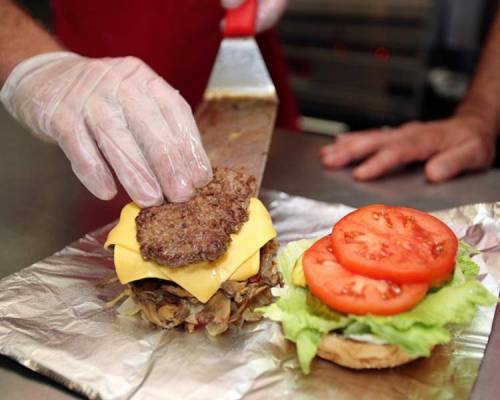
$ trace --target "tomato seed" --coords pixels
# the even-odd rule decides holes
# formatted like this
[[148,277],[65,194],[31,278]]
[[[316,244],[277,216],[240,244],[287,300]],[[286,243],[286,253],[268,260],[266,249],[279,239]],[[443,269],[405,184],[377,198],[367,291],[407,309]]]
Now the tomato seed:
[[434,257],[438,257],[444,250],[444,247],[442,243],[436,243],[432,248],[432,253]]

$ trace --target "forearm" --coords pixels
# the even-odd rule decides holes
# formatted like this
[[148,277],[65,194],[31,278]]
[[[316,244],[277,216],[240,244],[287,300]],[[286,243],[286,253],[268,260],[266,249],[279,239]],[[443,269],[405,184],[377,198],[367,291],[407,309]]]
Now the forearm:
[[486,132],[495,135],[500,134],[500,30],[500,8],[499,8],[491,29],[472,83],[466,96],[457,109],[456,114],[460,116],[472,116],[480,120]]
[[11,0],[0,0],[0,88],[14,67],[23,60],[36,55],[48,52],[63,50],[62,46],[58,44],[56,40],[28,15],[22,10]]

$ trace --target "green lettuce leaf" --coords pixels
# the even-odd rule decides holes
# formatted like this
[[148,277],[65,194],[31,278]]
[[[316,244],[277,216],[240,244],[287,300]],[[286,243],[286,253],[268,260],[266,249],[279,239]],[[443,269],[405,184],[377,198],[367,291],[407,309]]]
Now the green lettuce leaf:
[[458,251],[457,258],[456,262],[459,268],[455,268],[454,276],[450,284],[453,286],[457,286],[464,283],[466,280],[473,279],[478,275],[480,269],[478,265],[472,260],[472,256],[480,252],[472,246],[464,242],[460,241]]
[[323,334],[319,332],[314,329],[304,329],[300,331],[295,340],[299,362],[300,367],[305,374],[310,374],[310,366],[312,361],[315,357]]
[[314,240],[302,240],[289,244],[278,258],[279,267],[284,277],[287,287],[274,304],[258,309],[269,318],[282,323],[285,337],[297,344],[299,363],[305,374],[309,373],[311,364],[323,335],[333,331],[343,332],[347,334],[371,334],[390,343],[399,345],[412,356],[429,356],[433,346],[450,342],[451,337],[448,328],[450,324],[464,325],[472,322],[478,306],[493,306],[498,302],[498,298],[492,294],[481,284],[474,279],[479,272],[479,268],[470,257],[478,252],[466,243],[460,243],[454,276],[446,285],[429,293],[417,306],[406,312],[392,316],[376,316],[372,315],[360,316],[335,312],[313,296],[308,289],[292,286],[292,271],[297,259],[311,246]]
[[267,318],[282,323],[283,331],[286,338],[296,343],[299,363],[304,373],[309,374],[311,361],[315,357],[319,343],[324,334],[347,326],[351,321],[349,317],[334,311],[323,305],[320,309],[316,309],[308,300],[310,293],[308,289],[292,286],[292,271],[296,261],[316,240],[302,240],[290,243],[278,257],[278,264],[287,288],[274,304],[256,310],[264,313]]
[[304,373],[308,374],[310,370],[310,363],[316,354],[319,343],[323,335],[329,332],[345,327],[351,322],[350,318],[342,314],[332,311],[327,314],[323,312],[316,312],[309,304],[307,300],[309,293],[307,289],[296,287],[289,287],[286,293],[282,296],[274,303],[268,306],[256,310],[262,312],[270,319],[282,323],[283,331],[286,338],[296,343],[299,363]]

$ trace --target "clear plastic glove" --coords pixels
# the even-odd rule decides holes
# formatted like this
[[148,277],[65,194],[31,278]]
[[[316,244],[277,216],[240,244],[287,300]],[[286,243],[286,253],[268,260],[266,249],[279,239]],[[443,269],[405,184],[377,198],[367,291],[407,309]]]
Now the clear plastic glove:
[[113,176],[106,162],[111,166],[125,189],[133,200],[141,206],[149,206],[162,203],[165,195],[168,200],[175,202],[186,201],[194,192],[195,188],[203,186],[211,180],[212,170],[200,138],[190,107],[180,94],[169,85],[141,60],[133,57],[96,59],[86,58],[70,52],[57,52],[36,56],[21,63],[12,71],[0,93],[0,99],[12,116],[38,136],[57,142],[70,161],[74,172],[84,185],[97,197],[104,200],[113,198],[117,191]]
[[[276,25],[287,7],[288,0],[259,0],[257,12],[256,31],[258,33],[262,32]],[[245,0],[221,0],[222,6],[227,9],[240,6]]]
[[332,144],[325,146],[321,151],[321,157],[323,165],[329,168],[335,169],[344,167],[355,161],[367,159],[352,171],[355,178],[361,180],[369,180],[377,178],[389,172],[398,166],[417,161],[426,161],[425,172],[427,179],[434,182],[445,181],[463,172],[487,168],[494,161],[496,133],[487,127],[481,119],[471,116],[460,115],[439,121],[426,123],[412,122],[403,125],[395,129],[366,131],[344,135]]

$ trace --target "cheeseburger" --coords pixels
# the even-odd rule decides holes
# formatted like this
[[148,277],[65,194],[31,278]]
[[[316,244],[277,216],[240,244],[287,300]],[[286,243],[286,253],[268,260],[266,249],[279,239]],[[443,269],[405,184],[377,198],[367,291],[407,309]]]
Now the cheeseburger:
[[158,206],[141,209],[133,203],[126,205],[122,210],[118,224],[110,231],[105,244],[105,248],[113,250],[115,269],[118,280],[128,286],[126,293],[129,297],[126,302],[153,324],[163,328],[183,327],[190,332],[203,326],[210,335],[217,335],[246,321],[257,321],[262,315],[253,311],[255,307],[270,304],[272,297],[270,289],[280,283],[280,278],[274,258],[277,251],[276,233],[270,216],[264,205],[256,197],[256,178],[232,170],[219,168],[214,170],[214,178],[208,185],[198,190],[192,199],[183,203],[168,203]]

